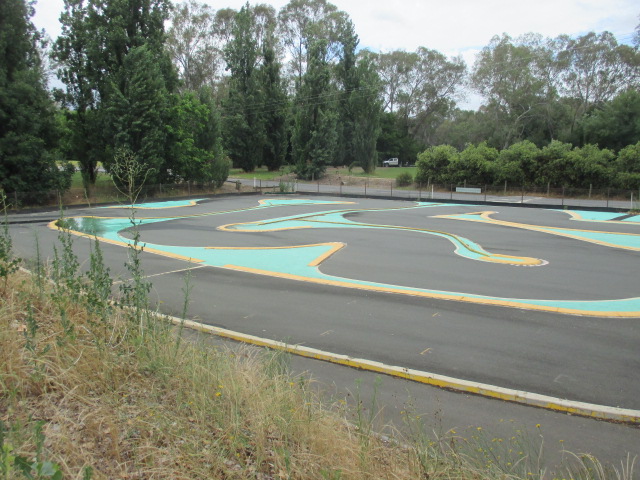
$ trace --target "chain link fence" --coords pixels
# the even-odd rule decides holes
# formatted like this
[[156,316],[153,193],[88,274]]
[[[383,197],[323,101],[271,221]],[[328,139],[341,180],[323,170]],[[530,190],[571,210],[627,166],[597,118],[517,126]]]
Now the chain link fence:
[[[286,177],[268,181],[257,179],[229,179],[222,188],[216,188],[212,185],[190,183],[147,185],[142,188],[136,202],[140,203],[165,199],[190,198],[220,194],[250,192],[274,194],[300,193],[307,194],[370,198],[395,199],[413,201],[457,202],[508,204],[549,208],[572,208],[611,209],[621,211],[640,211],[640,191],[612,189],[594,189],[558,188],[507,184],[501,185],[441,185],[433,184],[398,187],[394,179],[386,179],[345,176],[312,182],[302,182]],[[94,186],[90,188],[73,188],[65,192],[55,191],[28,193],[11,192],[7,194],[7,202],[10,210],[19,210],[29,206],[51,207],[116,203],[127,204],[128,198],[112,186]]]
[[457,202],[464,203],[469,202],[507,204],[515,204],[548,208],[579,208],[612,209],[626,211],[640,211],[640,191],[613,189],[582,189],[565,187],[559,188],[532,186],[517,186],[506,183],[500,186],[488,185],[441,185],[433,184],[398,187],[394,179],[368,179],[364,177],[345,177],[337,179],[310,182],[303,182],[287,179],[277,179],[272,181],[256,180],[242,180],[243,184],[257,191],[281,193],[302,193],[370,198],[385,198],[418,201]]
[[[128,197],[111,185],[101,185],[88,188],[72,188],[66,191],[53,190],[42,192],[14,192],[6,193],[8,208],[12,210],[20,210],[33,207],[57,207],[61,206],[68,207],[76,205],[90,205],[119,203],[124,205],[129,203]],[[236,193],[242,190],[242,185],[235,181],[228,181],[223,187],[217,188],[213,185],[191,183],[146,185],[142,187],[135,203],[142,203],[150,201],[197,197],[228,193]],[[245,191],[250,189],[244,187]]]

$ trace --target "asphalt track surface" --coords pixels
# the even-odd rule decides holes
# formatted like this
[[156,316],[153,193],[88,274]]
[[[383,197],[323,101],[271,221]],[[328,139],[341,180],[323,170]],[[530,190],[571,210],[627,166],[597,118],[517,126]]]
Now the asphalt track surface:
[[[144,271],[154,285],[153,298],[164,312],[174,315],[182,310],[185,271],[191,269],[190,316],[201,322],[260,337],[298,344],[326,351],[497,386],[612,407],[640,410],[640,346],[639,308],[589,310],[590,302],[638,298],[639,223],[619,221],[578,221],[567,212],[503,206],[428,204],[368,199],[314,198],[314,202],[339,202],[331,204],[299,202],[305,197],[245,197],[216,198],[181,208],[138,209],[135,217],[159,219],[139,227],[142,242],[153,247],[172,246],[192,248],[190,256],[197,260],[205,247],[220,247],[206,253],[252,252],[262,259],[254,270],[230,267],[229,260],[238,261],[236,256],[208,262],[219,266],[153,253],[149,247],[142,254]],[[38,221],[10,226],[15,248],[21,256],[32,256],[36,237],[44,257],[51,255],[57,232]],[[298,269],[302,250],[282,247],[340,243],[314,267],[316,277],[304,278],[309,269]],[[126,279],[126,249],[106,242],[101,249],[114,276]],[[543,260],[538,265],[520,265],[475,258],[451,238],[460,239],[490,255]],[[546,300],[550,304],[571,300],[582,306],[581,315],[528,307],[518,299]],[[66,216],[128,217],[128,208],[69,211]],[[455,293],[454,299],[407,293],[406,289]],[[89,240],[77,239],[74,246],[80,258],[88,258]],[[324,277],[354,280],[362,285],[336,285]],[[257,208],[259,199],[283,198],[282,202]],[[461,300],[473,295],[496,299],[488,303]],[[132,236],[127,229],[115,233],[123,244]],[[293,217],[298,223],[302,215],[302,225],[273,220]],[[522,305],[505,303],[499,299],[517,299]],[[370,288],[372,284],[403,288]],[[340,210],[338,217],[323,214]],[[606,232],[625,234],[607,237]],[[249,231],[257,225],[264,231]]]

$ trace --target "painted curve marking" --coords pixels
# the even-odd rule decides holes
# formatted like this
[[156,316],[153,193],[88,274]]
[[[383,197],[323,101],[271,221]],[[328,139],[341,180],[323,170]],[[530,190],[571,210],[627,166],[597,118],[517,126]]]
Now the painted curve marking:
[[[640,317],[640,298],[588,301],[529,299],[519,299],[401,286],[333,276],[322,273],[318,267],[325,260],[345,246],[340,242],[284,247],[259,248],[201,247],[189,247],[165,245],[143,242],[140,247],[149,252],[213,267],[312,283],[381,292],[496,306],[510,307],[566,314],[605,317]],[[129,219],[91,217],[87,223],[84,217],[73,217],[68,230],[77,235],[91,238],[95,237],[113,244],[128,246],[133,242],[119,233],[133,225]],[[179,217],[140,219],[136,223],[141,225],[185,218]],[[50,228],[59,229],[52,221]],[[328,215],[339,212],[323,212]]]
[[437,218],[484,223],[495,225],[510,227],[540,232],[553,235],[560,236],[603,246],[623,249],[635,251],[640,251],[640,235],[638,234],[609,232],[541,226],[498,220],[491,217],[491,215],[497,213],[492,211],[479,212],[464,214],[442,215],[434,217]]
[[621,213],[611,212],[583,211],[578,210],[551,210],[554,211],[570,214],[571,220],[587,222],[609,223],[624,224],[640,224],[640,215],[630,214],[629,215]]
[[116,209],[120,208],[133,209],[160,209],[175,208],[195,206],[201,201],[206,200],[202,197],[201,199],[185,200],[168,201],[156,202],[151,202],[132,205],[122,205],[112,206],[98,207],[96,208],[109,209]]
[[[466,238],[451,233],[427,229],[378,224],[366,224],[349,220],[344,216],[350,213],[359,212],[364,210],[341,210],[278,218],[265,221],[250,222],[224,225],[217,229],[232,232],[236,231],[249,232],[268,232],[310,228],[359,228],[393,230],[404,232],[412,232],[440,237],[449,241],[454,245],[456,254],[462,257],[474,260],[520,266],[540,266],[548,263],[543,260],[530,257],[512,256],[489,253],[478,244]],[[425,208],[430,206],[421,205],[414,207],[404,207],[407,208]]]

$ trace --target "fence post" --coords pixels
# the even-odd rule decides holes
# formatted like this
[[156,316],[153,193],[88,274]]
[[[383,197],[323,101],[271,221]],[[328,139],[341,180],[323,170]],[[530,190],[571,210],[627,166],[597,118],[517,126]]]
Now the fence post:
[[587,198],[591,199],[592,191],[592,184],[590,184],[589,193],[589,197]]
[[367,196],[367,182],[365,179],[364,188],[364,195],[366,199]]
[[450,184],[450,198],[452,201],[453,197],[453,184]]
[[389,196],[393,197],[393,181],[391,181],[390,186],[391,195]]
[[525,188],[523,184],[522,186],[521,191],[521,204],[525,203],[524,202],[524,192]]
[[317,193],[321,192],[320,191],[320,185],[318,180],[317,185]]
[[564,185],[562,188],[562,206],[564,206],[565,189]]
[[340,179],[339,183],[340,181],[339,186],[339,193],[341,197],[342,195],[342,182]]
[[610,188],[607,189],[606,205],[607,209],[609,206],[609,200]]
[[484,199],[485,204],[487,201],[487,186],[485,183],[484,190],[484,194],[485,192]]

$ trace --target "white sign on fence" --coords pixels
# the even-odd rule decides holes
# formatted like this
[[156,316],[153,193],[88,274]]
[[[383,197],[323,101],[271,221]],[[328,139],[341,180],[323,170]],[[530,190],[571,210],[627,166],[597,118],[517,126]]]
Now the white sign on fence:
[[456,187],[456,193],[473,193],[478,194],[482,193],[481,188],[463,187]]

